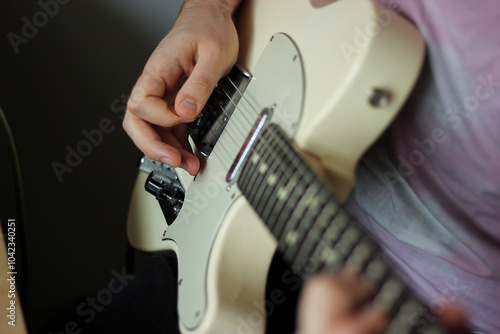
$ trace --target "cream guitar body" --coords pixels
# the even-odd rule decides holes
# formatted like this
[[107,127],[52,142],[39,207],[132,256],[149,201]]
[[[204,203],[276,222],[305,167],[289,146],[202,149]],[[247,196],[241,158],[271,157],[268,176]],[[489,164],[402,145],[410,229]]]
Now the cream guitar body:
[[[204,155],[202,169],[195,179],[182,170],[174,170],[145,159],[138,176],[131,202],[127,226],[128,239],[134,248],[148,252],[172,250],[178,257],[178,307],[181,332],[186,333],[237,333],[249,316],[263,321],[252,321],[253,333],[263,333],[265,329],[265,284],[270,263],[278,243],[239,188],[239,179],[251,159],[256,163],[273,155],[272,150],[250,157],[250,151],[267,126],[277,125],[298,149],[318,162],[318,171],[340,200],[345,200],[353,184],[355,167],[361,156],[388,126],[404,102],[416,81],[424,55],[424,43],[414,27],[394,12],[363,0],[342,1],[322,8],[314,8],[306,0],[251,0],[244,2],[236,20],[240,38],[239,70],[235,69],[224,82],[220,83],[206,112],[219,108],[219,117],[193,127],[194,144]],[[174,212],[166,225],[164,214],[156,199],[143,189],[147,183],[158,191]],[[255,173],[262,174],[276,167],[272,164],[259,166]],[[173,193],[183,192],[182,198],[175,199]],[[288,196],[284,189],[278,196]],[[158,190],[167,183],[169,189]],[[153,170],[157,175],[147,178]]]

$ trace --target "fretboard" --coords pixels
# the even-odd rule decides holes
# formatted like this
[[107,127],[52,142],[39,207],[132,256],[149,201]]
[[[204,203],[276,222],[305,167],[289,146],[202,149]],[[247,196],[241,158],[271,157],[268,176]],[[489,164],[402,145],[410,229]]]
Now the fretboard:
[[244,195],[278,241],[278,249],[287,264],[303,279],[321,271],[333,271],[343,266],[349,266],[358,270],[366,281],[375,287],[374,302],[382,306],[389,311],[391,321],[385,333],[424,333],[429,334],[446,333],[426,306],[422,304],[390,268],[386,263],[376,245],[353,218],[337,203],[328,187],[314,172],[277,125],[271,124],[261,133],[251,149],[245,162],[238,180],[238,185]]

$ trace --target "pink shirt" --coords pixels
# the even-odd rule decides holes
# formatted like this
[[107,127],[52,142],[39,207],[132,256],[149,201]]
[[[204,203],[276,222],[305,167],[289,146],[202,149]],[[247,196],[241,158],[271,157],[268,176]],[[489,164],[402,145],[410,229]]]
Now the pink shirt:
[[478,332],[500,333],[500,2],[492,0],[377,0],[377,2],[393,8],[414,22],[426,40],[428,52],[426,65],[414,92],[389,131],[389,136],[378,143],[362,162],[358,169],[356,187],[348,204],[349,210],[377,239],[388,256],[427,303],[436,306],[445,302],[459,302],[466,306],[472,328]]

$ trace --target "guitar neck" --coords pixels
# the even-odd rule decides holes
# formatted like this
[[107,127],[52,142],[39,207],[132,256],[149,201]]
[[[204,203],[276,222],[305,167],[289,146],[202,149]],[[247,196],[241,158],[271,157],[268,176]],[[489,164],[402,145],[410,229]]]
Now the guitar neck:
[[303,279],[322,271],[334,271],[343,266],[349,266],[359,271],[365,280],[375,287],[374,301],[389,311],[391,320],[386,333],[444,333],[442,327],[437,323],[427,307],[422,304],[389,267],[384,260],[378,248],[352,217],[337,203],[329,189],[310,167],[306,161],[295,149],[289,140],[276,124],[270,124],[259,136],[250,150],[238,180],[238,185],[244,195],[278,241],[278,249],[287,264]]

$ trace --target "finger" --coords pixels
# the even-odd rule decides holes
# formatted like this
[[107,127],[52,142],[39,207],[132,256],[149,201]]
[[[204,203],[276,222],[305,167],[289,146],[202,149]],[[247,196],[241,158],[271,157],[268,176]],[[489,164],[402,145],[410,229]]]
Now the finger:
[[183,149],[181,151],[180,149],[181,157],[181,162],[180,167],[184,169],[190,173],[190,175],[195,176],[198,172],[200,168],[200,162],[198,158],[194,155]]
[[362,334],[378,334],[383,332],[388,323],[388,313],[379,308],[371,306],[364,309],[360,312],[336,322],[331,322],[328,333],[339,333]]
[[313,277],[308,280],[302,292],[300,299],[298,313],[298,327],[301,333],[320,333],[330,326],[332,320],[341,319],[346,316],[352,311],[354,302],[353,299],[352,283],[348,282],[349,275],[346,272],[341,275],[336,276],[324,275],[318,275]]
[[371,287],[364,281],[359,273],[351,269],[347,268],[342,268],[336,275],[336,279],[341,286],[342,284],[343,292],[349,298],[343,303],[344,311],[347,311],[356,307],[357,307],[366,301],[372,295],[373,291]]
[[213,55],[203,55],[197,62],[192,72],[178,93],[175,102],[175,109],[177,114],[181,117],[187,120],[194,120],[206,103],[214,88],[218,80],[227,73],[228,69],[227,67],[221,67],[221,63],[222,63],[218,57]]
[[180,166],[181,161],[181,152],[175,147],[164,142],[161,137],[149,123],[134,115],[127,111],[123,123],[123,127],[138,148],[147,156],[151,159],[162,162],[169,165],[169,166],[176,167]]
[[171,133],[178,139],[183,148],[187,151],[191,153],[193,153],[192,148],[188,140],[189,131],[188,126],[187,124],[179,124],[171,129]]
[[192,175],[196,175],[199,170],[200,166],[199,160],[193,153],[191,147],[188,142],[187,137],[188,133],[186,124],[182,124],[173,128],[169,129],[158,127],[154,127],[162,139],[163,142],[165,142],[179,150],[181,157],[181,161],[179,166],[187,171]]
[[444,305],[443,305],[439,313],[436,314],[441,322],[448,328],[450,333],[458,334],[459,333],[466,333],[467,323],[467,318],[466,313],[462,306],[454,303],[449,303]]
[[[138,79],[138,80],[132,92],[126,108],[132,113],[132,114],[149,122],[155,124],[165,127],[172,127],[185,121],[182,118],[175,114],[167,102],[164,97],[166,88],[165,79],[145,73]],[[180,80],[178,77],[175,80]],[[171,78],[168,80],[174,80]]]

